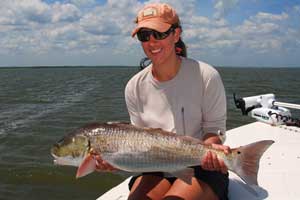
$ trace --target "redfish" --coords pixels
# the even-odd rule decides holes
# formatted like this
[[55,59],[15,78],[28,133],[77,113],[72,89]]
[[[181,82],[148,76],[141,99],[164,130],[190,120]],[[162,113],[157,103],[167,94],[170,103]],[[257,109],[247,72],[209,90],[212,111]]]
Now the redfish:
[[54,158],[54,162],[59,165],[68,165],[79,166],[76,177],[81,177],[93,172],[96,168],[96,161],[95,156],[98,155],[104,160],[116,168],[124,171],[136,173],[145,172],[154,172],[161,171],[186,180],[187,176],[193,176],[193,169],[188,167],[200,165],[201,160],[208,151],[215,152],[218,158],[222,159],[229,170],[235,173],[248,184],[253,185],[257,185],[257,177],[259,166],[259,160],[263,154],[274,141],[270,140],[264,140],[260,141],[236,148],[231,149],[231,152],[226,154],[223,151],[217,150],[195,138],[180,135],[159,129],[149,128],[141,128],[125,123],[93,123],[78,129],[66,136],[52,147],[51,152]]

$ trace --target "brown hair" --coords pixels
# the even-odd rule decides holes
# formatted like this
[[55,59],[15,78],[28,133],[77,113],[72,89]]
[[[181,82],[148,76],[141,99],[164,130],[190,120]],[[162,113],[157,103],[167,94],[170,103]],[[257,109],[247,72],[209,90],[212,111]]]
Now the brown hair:
[[180,37],[178,42],[175,44],[175,48],[176,54],[183,57],[187,57],[187,51],[185,43],[182,41],[181,37]]

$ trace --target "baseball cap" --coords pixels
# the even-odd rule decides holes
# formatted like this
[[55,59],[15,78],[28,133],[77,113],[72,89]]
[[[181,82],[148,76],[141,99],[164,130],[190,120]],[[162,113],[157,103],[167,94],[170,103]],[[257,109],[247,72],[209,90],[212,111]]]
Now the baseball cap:
[[147,28],[155,30],[161,32],[165,32],[174,24],[178,24],[180,23],[179,18],[175,10],[169,5],[165,3],[152,3],[154,4],[149,4],[147,5],[139,11],[137,16],[136,19],[137,26],[135,28],[132,32],[132,37],[134,37],[137,32],[142,28]]

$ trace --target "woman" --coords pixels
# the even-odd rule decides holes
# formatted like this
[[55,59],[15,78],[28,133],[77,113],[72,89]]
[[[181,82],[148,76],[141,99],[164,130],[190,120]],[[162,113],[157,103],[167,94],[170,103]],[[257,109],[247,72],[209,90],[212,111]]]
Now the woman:
[[[125,90],[126,103],[132,124],[141,127],[161,128],[165,130],[202,139],[207,144],[211,144],[213,148],[220,149],[227,153],[230,151],[229,147],[222,145],[224,138],[221,133],[225,133],[226,109],[226,101],[224,88],[220,77],[216,70],[208,64],[198,61],[182,57],[186,55],[184,44],[181,39],[181,29],[180,22],[175,10],[170,6],[166,4],[157,3],[145,6],[138,14],[136,22],[138,24],[132,33],[133,38],[136,34],[139,40],[147,57],[151,60],[152,64],[135,75],[128,83]],[[195,166],[195,175],[192,179],[192,183],[188,184],[181,180],[174,177],[167,177],[162,173],[144,173],[139,176],[133,177],[129,184],[130,190],[129,199],[139,200],[150,199],[186,199],[191,200],[195,199],[199,200],[210,199],[227,199],[228,181],[228,174],[227,169],[223,161],[218,159],[215,153],[210,152],[200,161],[199,159],[199,166]],[[109,170],[114,169],[103,161],[98,168]]]

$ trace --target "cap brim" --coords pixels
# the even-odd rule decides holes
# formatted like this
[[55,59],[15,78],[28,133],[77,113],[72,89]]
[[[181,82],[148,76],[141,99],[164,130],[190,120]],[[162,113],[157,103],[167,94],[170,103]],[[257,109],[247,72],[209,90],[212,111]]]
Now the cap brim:
[[149,20],[145,20],[137,24],[139,25],[132,31],[131,36],[134,37],[137,32],[142,28],[147,28],[155,30],[159,32],[166,32],[171,26],[171,24],[166,23],[159,21],[161,20],[156,20],[153,19]]

